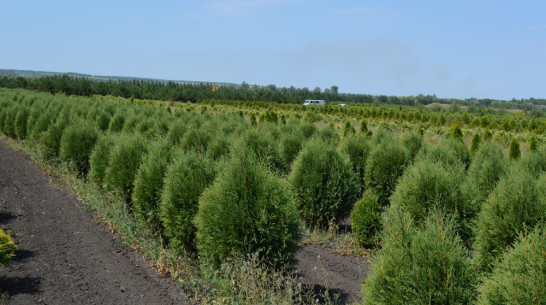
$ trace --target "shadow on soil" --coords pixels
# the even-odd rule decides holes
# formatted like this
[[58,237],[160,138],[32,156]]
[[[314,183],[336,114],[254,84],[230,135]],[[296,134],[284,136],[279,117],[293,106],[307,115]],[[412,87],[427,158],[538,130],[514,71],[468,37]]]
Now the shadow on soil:
[[0,224],[6,224],[10,222],[12,220],[16,218],[16,216],[10,213],[6,212],[0,212]]
[[22,294],[28,294],[33,295],[41,292],[41,278],[37,277],[29,277],[31,276],[23,277],[18,277],[0,276],[0,289],[7,292],[11,296]]
[[14,251],[15,256],[10,260],[13,262],[23,262],[28,259],[34,256],[35,254],[35,252],[23,249],[18,249]]
[[[313,291],[314,295],[319,296],[314,300],[308,300],[310,304],[316,304],[318,299],[318,304],[347,304],[349,296],[341,291],[340,289],[326,289],[324,286],[316,284],[312,286],[306,286]],[[329,301],[324,297],[327,290],[329,297]],[[335,299],[336,295],[338,295],[336,301]]]

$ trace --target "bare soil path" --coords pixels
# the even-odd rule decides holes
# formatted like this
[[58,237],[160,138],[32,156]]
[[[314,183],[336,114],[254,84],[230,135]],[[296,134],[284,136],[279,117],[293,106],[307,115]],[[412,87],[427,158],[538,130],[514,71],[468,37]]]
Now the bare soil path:
[[297,267],[299,272],[304,278],[303,282],[307,285],[311,285],[316,292],[323,292],[327,289],[331,296],[335,293],[339,294],[339,304],[350,304],[361,303],[361,299],[360,295],[362,287],[361,283],[369,272],[370,266],[366,259],[349,256],[344,256],[334,253],[329,250],[316,245],[305,245],[297,255],[298,263]]
[[19,247],[9,267],[0,267],[0,289],[9,292],[10,298],[4,304],[185,304],[182,291],[174,281],[160,277],[139,254],[125,246],[116,237],[101,226],[94,223],[92,214],[85,211],[75,198],[68,192],[52,187],[48,177],[21,152],[13,151],[4,141],[0,139],[0,227],[11,230],[16,243]]

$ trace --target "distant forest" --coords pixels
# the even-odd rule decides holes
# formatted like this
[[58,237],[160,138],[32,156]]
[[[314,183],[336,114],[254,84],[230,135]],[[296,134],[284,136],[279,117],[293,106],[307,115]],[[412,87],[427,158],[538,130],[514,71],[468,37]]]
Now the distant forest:
[[543,116],[546,108],[546,99],[513,99],[508,101],[489,99],[452,99],[438,98],[434,95],[422,95],[401,97],[397,96],[339,93],[337,85],[322,90],[318,87],[311,90],[307,88],[284,87],[279,88],[274,85],[262,86],[248,84],[244,82],[240,85],[219,84],[211,83],[187,83],[168,81],[159,81],[138,79],[126,80],[95,80],[90,78],[73,76],[61,74],[38,77],[27,77],[8,75],[0,78],[0,87],[11,88],[21,88],[53,93],[63,93],[67,95],[78,95],[82,96],[99,95],[108,95],[128,98],[191,102],[195,103],[215,99],[222,100],[255,101],[283,103],[303,103],[305,99],[321,99],[331,103],[357,103],[403,105],[412,106],[439,103],[463,106],[491,107],[501,109],[519,109],[532,112],[536,115]]

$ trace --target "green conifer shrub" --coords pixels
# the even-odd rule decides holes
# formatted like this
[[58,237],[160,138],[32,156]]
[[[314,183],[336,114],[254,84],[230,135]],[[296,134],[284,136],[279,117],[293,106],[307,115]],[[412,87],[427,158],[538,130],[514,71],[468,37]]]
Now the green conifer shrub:
[[305,140],[304,136],[299,132],[293,130],[293,132],[287,132],[282,135],[280,139],[279,146],[279,151],[282,162],[285,166],[285,169],[288,170],[300,151],[302,147]]
[[18,139],[22,140],[26,138],[27,134],[27,123],[29,115],[29,110],[25,107],[21,107],[21,108],[17,113],[14,124],[15,124],[15,135],[16,135]]
[[269,132],[263,129],[257,128],[250,128],[243,137],[243,141],[244,145],[248,147],[258,158],[258,160],[268,167],[271,170],[275,170],[279,171],[283,169],[283,165],[280,153],[277,145],[273,135]]
[[462,141],[463,141],[463,134],[461,128],[459,124],[454,124],[451,131],[451,138],[455,140]]
[[473,135],[471,142],[470,151],[473,155],[476,152],[481,142],[481,138],[478,132]]
[[471,163],[468,172],[463,188],[469,199],[474,202],[478,210],[489,194],[495,187],[500,178],[504,175],[507,168],[506,160],[503,155],[501,148],[497,144],[487,141],[481,144],[474,155]]
[[118,111],[112,117],[109,122],[108,129],[111,132],[119,132],[122,130],[125,123],[125,118],[126,114],[122,112]]
[[372,148],[366,162],[365,175],[366,188],[372,190],[378,195],[381,206],[386,206],[389,202],[389,198],[393,193],[399,178],[410,161],[406,150],[401,144],[396,141],[390,141],[380,140],[378,144]]
[[477,284],[477,276],[467,254],[467,250],[453,228],[453,222],[447,218],[443,218],[439,213],[432,213],[427,217],[422,226],[413,226],[411,216],[390,207],[383,236],[383,244],[372,264],[372,269],[370,274],[363,285],[363,304],[474,304],[475,295],[474,291]]
[[311,138],[317,131],[317,130],[316,126],[312,123],[308,122],[302,122],[299,128],[301,131],[303,135],[303,136],[306,140]]
[[97,127],[99,130],[104,132],[108,130],[109,128],[110,121],[112,117],[111,116],[109,113],[102,111],[96,116],[95,120]]
[[180,143],[186,131],[186,123],[181,119],[175,119],[171,124],[168,132],[167,133],[166,137],[169,142],[176,146]]
[[394,137],[392,129],[389,125],[389,124],[383,121],[377,126],[377,127],[373,135],[372,140],[374,144],[378,144],[382,142],[387,142],[392,141]]
[[546,148],[541,149],[533,151],[529,150],[525,156],[521,158],[521,164],[533,177],[538,178],[542,173],[546,171]]
[[186,152],[193,151],[200,154],[205,154],[209,143],[213,136],[213,131],[203,126],[199,128],[189,128],[182,139],[181,146]]
[[[32,137],[32,132],[37,121],[40,116],[44,111],[44,106],[40,103],[34,103],[30,111],[29,116],[27,120],[27,129],[26,127],[27,133],[27,137],[30,138]],[[0,121],[0,125],[1,123],[3,121]]]
[[334,128],[328,127],[320,130],[316,132],[316,136],[321,138],[325,141],[329,143],[331,143],[335,146],[339,143],[340,137],[339,135]]
[[63,131],[60,144],[60,157],[62,162],[71,162],[74,164],[78,174],[82,175],[86,175],[89,170],[89,159],[94,146],[97,139],[98,135],[95,125],[82,121],[76,120],[66,127]]
[[32,129],[28,129],[28,125],[27,128],[27,133],[29,133],[29,136],[30,140],[38,140],[41,133],[47,131],[49,127],[55,123],[56,116],[55,112],[54,114],[51,110],[45,110],[45,112],[41,113],[37,118],[35,123],[33,124]]
[[350,214],[352,206],[357,199],[358,191],[358,185],[350,161],[343,158],[342,154],[336,150],[335,146],[326,142],[320,137],[314,137],[305,144],[294,162],[289,176],[289,180],[293,187],[296,194],[296,200],[307,227],[312,228],[326,229],[332,220],[340,221]]
[[476,239],[474,245],[476,252],[476,261],[481,271],[490,271],[493,262],[513,244],[518,234],[524,230],[544,221],[546,217],[546,173],[537,180],[520,166],[514,165],[507,176],[502,178],[485,202],[478,217],[476,225]]
[[43,133],[39,140],[40,147],[41,151],[41,156],[47,160],[51,160],[56,158],[60,156],[61,141],[64,130],[68,124],[68,120],[64,117],[60,117],[55,124],[49,127],[47,131]]
[[402,139],[402,143],[403,143],[407,151],[408,151],[409,159],[412,160],[414,159],[420,150],[423,145],[424,140],[422,135],[416,132],[411,132],[403,135]]
[[301,228],[294,196],[288,183],[270,172],[261,164],[251,150],[239,145],[232,151],[230,160],[225,163],[222,170],[212,185],[204,191],[199,200],[198,211],[194,221],[197,228],[196,240],[200,258],[216,268],[227,258],[233,255],[246,255],[256,253],[260,261],[267,262],[270,266],[278,268],[288,264],[293,264],[295,255],[301,235]]
[[360,131],[364,136],[368,131],[368,129],[366,121],[363,119],[360,124]]
[[534,135],[530,137],[529,142],[529,150],[532,151],[537,151],[538,147],[538,145],[537,141],[536,136],[534,136]]
[[355,134],[356,132],[350,121],[346,120],[344,126],[344,136],[346,136],[350,134]]
[[355,173],[359,189],[359,195],[363,195],[366,186],[365,179],[365,174],[366,162],[371,149],[371,146],[368,141],[365,135],[361,134],[357,135],[352,135],[344,138],[341,148],[342,152],[346,154],[351,162],[354,173]]
[[512,138],[509,148],[509,153],[508,155],[510,159],[516,160],[520,158],[521,156],[520,146],[519,143],[516,138]]
[[94,182],[97,185],[102,187],[104,183],[104,179],[106,171],[108,167],[109,159],[111,150],[113,146],[116,141],[116,137],[109,133],[104,135],[100,135],[91,154],[90,159],[90,170],[88,176],[90,181]]
[[146,144],[147,142],[143,136],[139,134],[123,134],[117,138],[111,149],[109,156],[108,165],[105,172],[104,181],[104,187],[108,190],[117,192],[123,196],[129,204],[131,197],[131,193],[134,187],[134,179],[138,170],[141,160],[146,152]]
[[164,141],[158,141],[151,144],[148,151],[141,164],[135,177],[134,185],[134,189],[132,193],[133,209],[135,215],[141,220],[149,225],[156,230],[160,230],[159,209],[165,174],[171,158],[171,143]]
[[478,300],[477,304],[482,305],[505,304],[521,305],[528,304],[542,304],[546,299],[546,226],[543,224],[538,226],[529,233],[524,232],[520,233],[514,245],[501,256],[499,261],[495,262],[493,268],[492,273],[488,275],[478,289]]
[[173,161],[168,167],[161,197],[160,210],[160,214],[161,222],[164,228],[164,236],[168,239],[170,248],[178,252],[190,252],[195,251],[195,240],[196,228],[193,221],[198,209],[198,200],[205,188],[211,184],[215,176],[215,169],[214,164],[207,159],[202,158],[194,152],[187,152],[179,151],[174,154]]
[[393,208],[401,209],[408,213],[412,218],[414,225],[421,225],[431,212],[440,211],[444,215],[448,215],[454,219],[454,228],[464,241],[468,240],[472,234],[473,221],[476,215],[472,205],[468,204],[465,199],[461,190],[461,185],[465,177],[465,170],[462,163],[451,165],[446,164],[436,161],[424,159],[420,159],[407,168],[398,183],[390,201]]
[[214,161],[217,161],[226,156],[228,156],[231,149],[232,143],[233,138],[221,133],[217,133],[212,139],[208,145],[206,155],[207,158]]
[[17,105],[14,105],[9,108],[8,108],[6,112],[6,116],[4,120],[3,132],[9,137],[11,138],[15,138],[16,137],[15,128],[15,122],[17,114],[18,113],[21,106]]
[[351,213],[351,223],[352,233],[357,243],[363,246],[375,246],[379,241],[379,233],[382,229],[382,217],[381,215],[382,209],[378,201],[378,196],[374,194],[370,191],[366,191],[361,199],[356,202]]

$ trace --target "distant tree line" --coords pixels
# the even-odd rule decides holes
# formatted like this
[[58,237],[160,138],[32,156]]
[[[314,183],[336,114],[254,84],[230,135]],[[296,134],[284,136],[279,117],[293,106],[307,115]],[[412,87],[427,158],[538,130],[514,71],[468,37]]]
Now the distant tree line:
[[67,95],[78,95],[82,96],[99,95],[109,95],[130,98],[192,102],[194,103],[212,99],[227,100],[272,102],[301,104],[307,99],[321,99],[327,102],[404,105],[411,106],[439,103],[463,106],[482,107],[488,107],[502,109],[518,109],[543,113],[546,108],[546,99],[513,99],[509,101],[489,99],[451,99],[439,98],[434,95],[398,96],[340,93],[337,86],[332,86],[323,90],[317,87],[312,90],[306,87],[302,88],[288,87],[278,88],[274,85],[261,86],[248,84],[244,82],[240,85],[219,84],[211,83],[187,83],[168,81],[159,81],[138,79],[130,80],[117,80],[113,79],[104,81],[83,77],[77,77],[66,75],[55,75],[40,77],[25,77],[8,75],[0,78],[0,87],[13,88],[21,88],[53,93],[63,93]]

